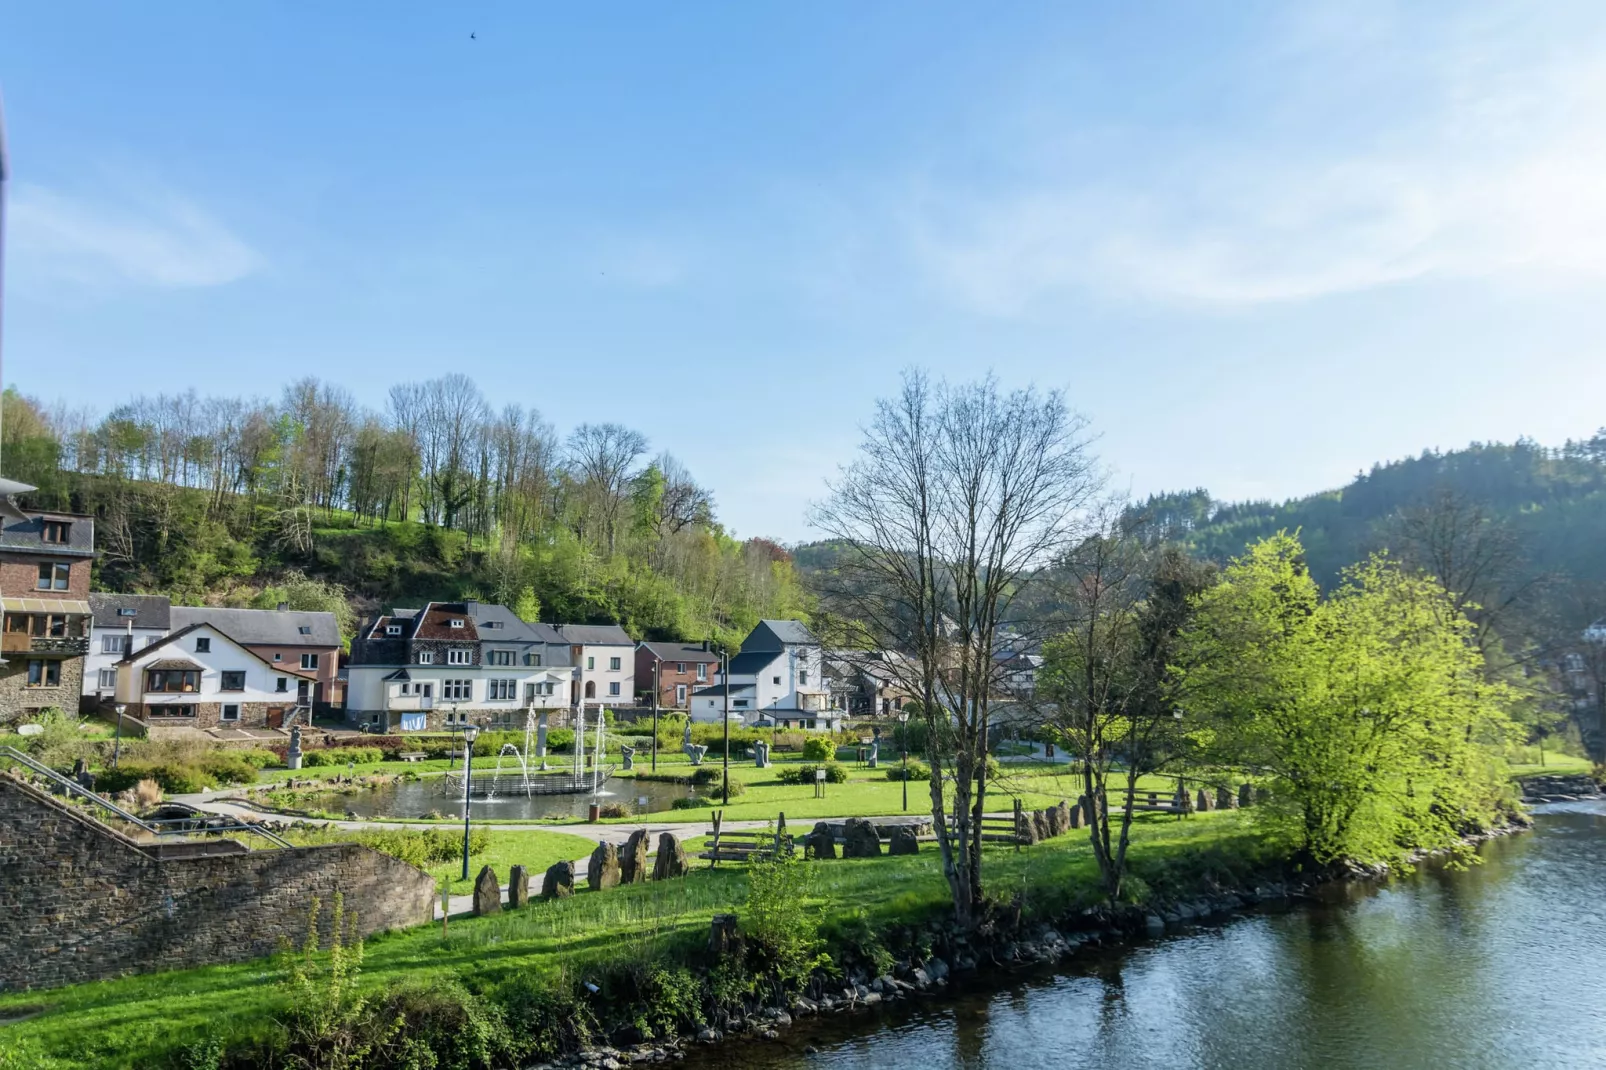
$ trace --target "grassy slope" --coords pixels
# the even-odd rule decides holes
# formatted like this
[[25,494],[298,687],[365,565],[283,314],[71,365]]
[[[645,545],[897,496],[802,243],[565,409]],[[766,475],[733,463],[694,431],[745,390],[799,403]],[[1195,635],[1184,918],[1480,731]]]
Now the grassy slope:
[[[521,973],[581,972],[609,963],[665,955],[704,940],[712,913],[742,910],[747,880],[740,866],[698,870],[682,882],[633,886],[596,894],[582,890],[574,899],[541,903],[496,917],[453,920],[445,938],[436,925],[378,937],[368,942],[363,980],[374,989],[456,973],[472,984]],[[144,1065],[210,1032],[262,1028],[282,1004],[278,967],[270,959],[102,982],[37,993],[0,996],[0,1016],[35,1005],[45,1013],[0,1031],[0,1044],[27,1052],[17,1064],[47,1069]],[[811,903],[821,909],[827,934],[862,917],[873,927],[921,921],[945,910],[947,893],[933,850],[914,857],[808,863],[817,879]],[[1149,884],[1162,888],[1171,874],[1237,866],[1267,850],[1240,812],[1200,815],[1186,821],[1150,817],[1138,821],[1133,861]],[[1050,912],[1094,899],[1095,871],[1087,841],[1076,834],[1018,852],[1004,848],[989,853],[987,877],[995,895],[1023,895],[1028,911]]]

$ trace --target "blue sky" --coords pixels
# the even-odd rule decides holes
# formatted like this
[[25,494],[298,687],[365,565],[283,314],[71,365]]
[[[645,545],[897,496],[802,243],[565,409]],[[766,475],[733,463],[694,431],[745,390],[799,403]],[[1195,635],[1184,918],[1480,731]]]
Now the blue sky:
[[1375,460],[1525,434],[1552,444],[1606,424],[1606,125],[1606,5],[1591,3],[1008,4],[938,3],[565,6],[524,4],[34,4],[0,1],[0,67],[14,170],[7,252],[5,381],[47,401],[105,410],[134,392],[168,390],[273,395],[291,378],[317,374],[378,408],[389,382],[465,370],[495,402],[533,404],[560,429],[610,419],[638,427],[712,486],[721,516],[741,534],[809,538],[803,515],[903,367],[1057,387],[1090,419],[1117,486],[1139,493],[1204,485],[1220,498],[1284,497],[1338,485]]

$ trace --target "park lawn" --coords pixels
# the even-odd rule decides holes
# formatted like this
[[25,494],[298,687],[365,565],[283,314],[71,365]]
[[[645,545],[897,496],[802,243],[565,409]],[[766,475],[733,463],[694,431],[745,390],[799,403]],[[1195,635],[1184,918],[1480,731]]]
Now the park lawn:
[[1569,775],[1589,773],[1593,767],[1589,759],[1558,752],[1546,754],[1544,764],[1513,764],[1509,767],[1512,778],[1541,775]]
[[[589,838],[568,833],[531,830],[484,829],[478,821],[474,826],[485,836],[485,845],[470,854],[470,878],[465,882],[461,877],[461,855],[426,867],[439,886],[445,885],[453,895],[472,892],[473,881],[482,866],[490,865],[496,873],[499,883],[505,884],[511,865],[523,864],[530,873],[538,875],[556,861],[572,861],[588,856],[597,844]],[[362,841],[361,830],[307,828],[289,832],[286,837],[298,845]],[[440,826],[447,836],[461,841],[452,834],[461,829],[461,819],[452,824]]]
[[[698,868],[684,880],[590,892],[582,887],[571,900],[541,901],[491,917],[453,919],[445,935],[437,924],[374,937],[366,943],[362,982],[374,991],[458,975],[473,989],[518,974],[600,976],[610,967],[680,955],[705,943],[711,915],[745,908],[745,867],[726,864],[716,869]],[[267,960],[133,977],[38,992],[0,995],[0,1018],[38,1009],[37,1016],[0,1028],[0,1066],[56,1070],[160,1064],[183,1046],[216,1034],[261,1034],[286,1004],[281,963]],[[941,916],[949,906],[935,851],[926,845],[918,856],[808,862],[814,882],[808,901],[819,911],[827,940]],[[1143,883],[1158,892],[1208,871],[1227,880],[1275,853],[1239,812],[1220,812],[1180,821],[1145,817],[1136,822],[1132,862]],[[1031,848],[989,850],[986,860],[987,885],[1000,897],[1020,896],[1027,914],[1049,915],[1098,900],[1096,871],[1086,837],[1073,833]]]

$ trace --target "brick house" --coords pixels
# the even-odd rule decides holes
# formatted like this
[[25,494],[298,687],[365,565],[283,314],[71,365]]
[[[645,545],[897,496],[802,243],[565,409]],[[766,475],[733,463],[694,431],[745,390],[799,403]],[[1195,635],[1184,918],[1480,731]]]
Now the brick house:
[[204,729],[220,727],[279,728],[296,706],[296,693],[291,674],[275,666],[213,624],[199,622],[177,630],[149,645],[126,655],[117,664],[116,702],[127,707],[126,712],[156,728],[186,727]]
[[635,680],[647,702],[651,702],[654,679],[657,683],[657,705],[662,708],[688,710],[690,695],[696,688],[709,686],[717,681],[719,673],[719,655],[709,649],[709,643],[645,642],[637,644],[635,655]]
[[81,514],[23,511],[10,498],[33,488],[0,479],[0,657],[0,724],[36,714],[48,708],[76,712],[82,686],[84,658],[88,651],[91,613],[87,599],[94,556],[94,518]]

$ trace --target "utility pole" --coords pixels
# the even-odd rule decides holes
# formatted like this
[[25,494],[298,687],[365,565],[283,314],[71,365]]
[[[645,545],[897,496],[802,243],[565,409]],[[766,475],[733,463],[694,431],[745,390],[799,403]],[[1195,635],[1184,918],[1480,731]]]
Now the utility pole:
[[723,688],[724,718],[724,751],[722,785],[723,798],[721,804],[728,807],[729,795],[729,732],[730,698],[729,661],[728,649],[721,652]]

